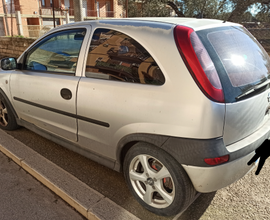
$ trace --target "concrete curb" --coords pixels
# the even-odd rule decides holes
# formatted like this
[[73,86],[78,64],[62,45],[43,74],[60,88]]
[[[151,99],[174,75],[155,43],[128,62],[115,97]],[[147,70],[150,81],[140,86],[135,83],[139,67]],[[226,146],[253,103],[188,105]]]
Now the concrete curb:
[[89,220],[127,220],[125,219],[134,220],[138,220],[138,218],[112,201],[88,186],[64,170],[42,156],[22,143],[0,129],[0,150],[7,156],[38,180],[69,204]]

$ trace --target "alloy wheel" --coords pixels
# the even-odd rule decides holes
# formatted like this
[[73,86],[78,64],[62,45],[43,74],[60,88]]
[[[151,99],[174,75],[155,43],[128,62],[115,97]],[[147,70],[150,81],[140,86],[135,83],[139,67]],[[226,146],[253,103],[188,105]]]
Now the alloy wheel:
[[6,105],[2,102],[4,101],[0,101],[0,124],[5,127],[8,125],[8,113]]
[[138,195],[144,202],[153,207],[158,208],[165,208],[171,205],[174,200],[175,194],[175,187],[172,176],[166,167],[158,160],[152,156],[144,154],[142,154],[135,157],[131,162],[129,168],[129,177],[133,188]]

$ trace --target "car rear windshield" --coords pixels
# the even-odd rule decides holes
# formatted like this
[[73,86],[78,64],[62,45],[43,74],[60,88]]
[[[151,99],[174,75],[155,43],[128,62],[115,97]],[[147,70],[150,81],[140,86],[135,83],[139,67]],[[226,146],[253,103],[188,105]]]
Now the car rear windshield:
[[[238,97],[255,85],[267,79],[270,73],[270,58],[263,48],[257,41],[245,28],[237,26],[228,26],[230,27],[215,28],[198,31],[196,32],[209,54],[214,63],[220,78],[224,92],[225,102],[236,102]],[[263,90],[257,91],[249,95],[249,97],[255,95]]]

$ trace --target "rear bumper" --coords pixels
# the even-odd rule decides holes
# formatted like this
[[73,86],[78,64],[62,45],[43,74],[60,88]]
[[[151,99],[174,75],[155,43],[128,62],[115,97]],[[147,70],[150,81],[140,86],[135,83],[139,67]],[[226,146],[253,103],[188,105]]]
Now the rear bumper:
[[248,166],[247,163],[255,154],[255,150],[267,139],[269,139],[270,135],[270,120],[268,120],[262,127],[252,134],[245,138],[237,142],[226,147],[226,154],[230,155],[230,161],[221,165],[211,167],[199,166],[190,165],[181,163],[184,169],[185,169],[191,180],[196,190],[203,193],[215,191],[229,185],[243,177],[247,173],[254,168],[255,164]]
[[253,152],[243,157],[228,163],[222,165],[211,167],[201,167],[185,165],[182,165],[185,170],[189,176],[195,188],[198,192],[206,193],[218,190],[229,185],[238,180],[250,171],[257,165],[258,161],[249,166],[248,167],[247,162],[256,154]]

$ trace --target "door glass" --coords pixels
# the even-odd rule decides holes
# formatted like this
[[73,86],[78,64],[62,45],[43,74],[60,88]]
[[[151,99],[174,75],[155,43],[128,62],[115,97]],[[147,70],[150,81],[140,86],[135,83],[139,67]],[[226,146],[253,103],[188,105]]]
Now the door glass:
[[77,29],[75,30],[70,30],[66,31],[58,32],[47,37],[34,46],[28,54],[26,60],[25,65],[25,69],[29,70],[54,72],[70,74],[75,74],[78,58],[81,47],[85,35],[86,29]]

